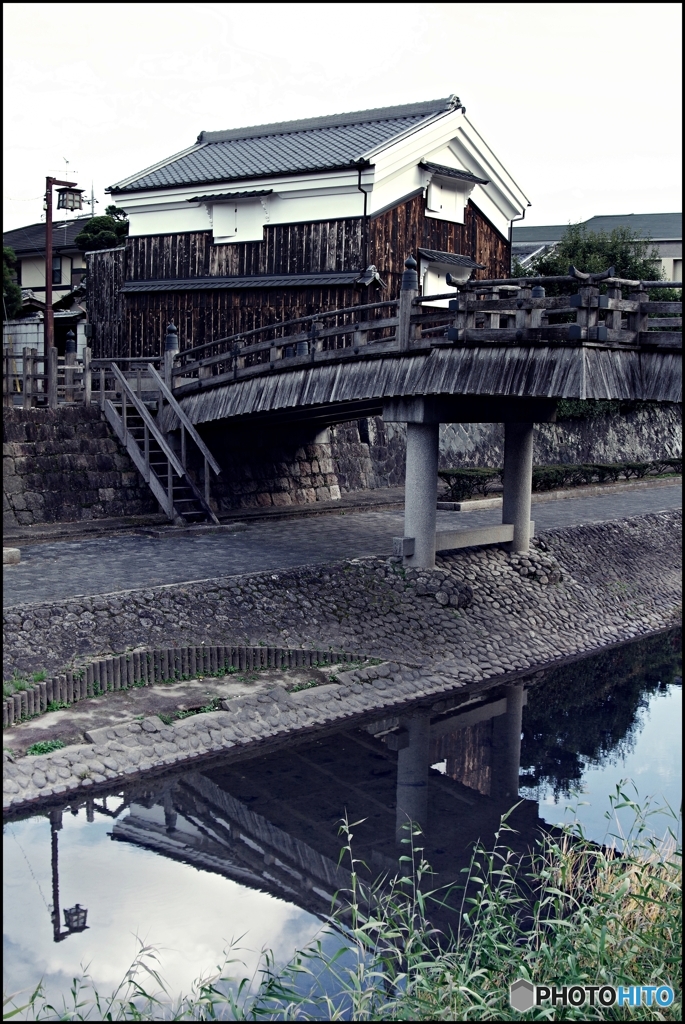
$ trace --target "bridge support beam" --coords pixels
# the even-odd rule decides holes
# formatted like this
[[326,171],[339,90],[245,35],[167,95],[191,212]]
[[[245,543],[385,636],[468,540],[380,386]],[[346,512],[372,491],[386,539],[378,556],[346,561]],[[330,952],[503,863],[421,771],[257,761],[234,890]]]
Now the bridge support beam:
[[406,827],[409,821],[419,825],[425,834],[427,826],[428,802],[428,781],[430,750],[430,717],[426,715],[415,715],[402,720],[401,724],[406,732],[408,742],[398,752],[396,802],[396,839],[398,843],[409,836]]
[[404,537],[414,539],[413,549],[404,553],[404,564],[418,568],[431,568],[435,566],[437,494],[437,478],[439,443],[439,424],[408,422],[407,426]]
[[511,550],[518,552],[525,552],[529,550],[533,452],[533,422],[507,421],[505,425],[504,466],[502,524],[513,524],[514,530]]

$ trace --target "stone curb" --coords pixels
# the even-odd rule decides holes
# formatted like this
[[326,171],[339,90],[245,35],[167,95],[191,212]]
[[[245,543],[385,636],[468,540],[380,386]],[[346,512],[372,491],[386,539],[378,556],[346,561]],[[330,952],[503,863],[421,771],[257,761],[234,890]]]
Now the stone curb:
[[[634,480],[607,484],[595,484],[544,492],[533,492],[531,498],[533,504],[549,501],[569,499],[620,493],[649,488],[682,485],[682,477],[679,473],[651,479]],[[474,511],[502,506],[503,498],[499,497],[458,501],[438,500],[437,505],[437,510],[460,511]]]
[[233,669],[238,671],[271,668],[284,669],[338,664],[367,660],[365,655],[308,649],[279,648],[266,646],[251,646],[200,645],[185,647],[138,651],[97,660],[80,670],[66,672],[22,690],[3,700],[3,729],[11,728],[14,724],[46,713],[51,703],[70,705],[88,698],[133,687],[194,677],[198,675],[211,676]]
[[459,688],[498,673],[482,673],[456,659],[441,666],[441,674],[424,675],[419,668],[392,662],[339,674],[337,682],[292,693],[279,684],[267,693],[224,701],[230,709],[200,714],[165,725],[155,716],[109,728],[93,730],[94,743],[69,746],[45,755],[4,762],[3,809],[16,811],[63,794],[111,786],[114,782],[148,772],[221,756],[233,748],[251,748],[286,733],[292,738],[318,727],[353,721],[391,706],[394,712],[401,705]]

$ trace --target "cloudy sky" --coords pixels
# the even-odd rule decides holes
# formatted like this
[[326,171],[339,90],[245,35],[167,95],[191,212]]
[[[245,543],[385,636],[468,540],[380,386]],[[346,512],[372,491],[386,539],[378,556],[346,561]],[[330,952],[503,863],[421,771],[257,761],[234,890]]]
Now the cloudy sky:
[[191,144],[200,132],[436,98],[457,93],[474,123],[532,201],[527,224],[565,223],[601,214],[677,211],[681,209],[681,6],[677,4],[334,4],[104,3],[66,7],[52,4],[8,3],[3,5],[5,62],[5,145],[4,212],[6,229],[36,222],[41,216],[45,174],[63,177],[67,159],[70,177],[90,191],[92,181],[101,212],[108,202],[104,187]]

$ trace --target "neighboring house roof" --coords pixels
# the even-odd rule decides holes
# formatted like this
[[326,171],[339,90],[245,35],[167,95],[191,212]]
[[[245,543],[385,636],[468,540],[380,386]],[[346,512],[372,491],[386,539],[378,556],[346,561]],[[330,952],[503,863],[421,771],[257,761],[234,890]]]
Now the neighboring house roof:
[[440,176],[453,178],[463,180],[475,184],[489,184],[489,180],[481,178],[469,172],[423,160],[420,165],[422,168]]
[[438,263],[446,265],[463,267],[475,269],[486,269],[471,257],[464,255],[426,249],[421,247],[418,249],[419,255],[430,262]]
[[300,173],[347,168],[368,164],[367,154],[397,138],[421,123],[460,106],[458,98],[453,96],[439,100],[225,131],[200,133],[195,145],[113,185],[107,191],[115,193],[171,188],[183,185],[239,180],[289,173]]
[[243,277],[210,277],[167,280],[127,281],[121,287],[122,293],[138,293],[221,290],[240,290],[260,288],[282,288],[351,285],[358,283],[363,275],[359,272],[340,272],[342,273],[287,275],[259,275]]
[[[35,255],[43,256],[45,251],[45,222],[40,223],[14,229],[3,233],[3,245],[11,247],[17,256],[24,257]],[[92,216],[88,215],[69,220],[65,223],[57,221],[53,222],[53,252],[59,252],[63,250],[76,250],[74,243],[75,238],[90,220]]]
[[568,223],[561,225],[551,225],[535,227],[527,226],[518,226],[514,225],[512,229],[512,240],[514,244],[523,243],[535,243],[539,245],[546,243],[555,242],[559,241],[568,227]]
[[[637,234],[649,237],[654,241],[663,240],[682,240],[682,213],[660,213],[658,214],[600,215],[592,217],[583,223],[589,231],[609,233],[618,227],[626,227]],[[537,227],[529,226],[513,226],[513,242],[518,252],[520,243],[553,244],[561,239],[568,225],[550,225]]]

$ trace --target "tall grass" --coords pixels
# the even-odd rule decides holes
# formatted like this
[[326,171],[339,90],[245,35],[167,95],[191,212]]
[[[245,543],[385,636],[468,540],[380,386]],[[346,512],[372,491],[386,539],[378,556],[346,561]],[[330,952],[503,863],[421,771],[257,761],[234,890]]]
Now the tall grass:
[[[285,968],[277,969],[272,956],[265,953],[257,980],[236,977],[240,963],[229,957],[212,973],[198,980],[189,994],[174,1000],[162,980],[154,949],[143,946],[115,993],[103,999],[86,975],[74,980],[70,998],[60,1010],[47,1003],[40,985],[23,1005],[16,995],[8,1000],[6,1015],[35,1020],[515,1020],[682,1020],[680,976],[682,921],[680,896],[682,865],[679,818],[672,810],[638,804],[623,785],[611,799],[614,812],[627,807],[635,816],[630,835],[613,837],[619,844],[599,847],[586,838],[577,824],[543,835],[527,857],[516,856],[506,842],[510,829],[505,815],[492,850],[477,845],[458,888],[433,888],[434,877],[421,852],[419,830],[409,829],[398,875],[367,885],[360,878],[361,865],[352,851],[354,823],[342,822],[342,856],[350,871],[350,887],[339,896],[328,930],[340,938],[336,953],[326,952],[321,938],[299,952]],[[521,1015],[509,1007],[509,985],[518,978],[559,985],[671,984],[677,998],[669,1008],[541,1007]],[[451,933],[438,932],[431,922],[448,905],[457,908]],[[650,827],[656,814],[668,813],[671,818],[665,839],[655,840]]]

